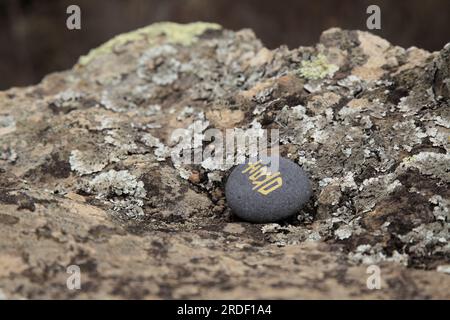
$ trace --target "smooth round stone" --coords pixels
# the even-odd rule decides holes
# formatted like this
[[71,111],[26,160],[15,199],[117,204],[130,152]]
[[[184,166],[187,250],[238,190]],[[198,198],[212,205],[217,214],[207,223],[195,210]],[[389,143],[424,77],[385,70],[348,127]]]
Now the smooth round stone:
[[243,219],[251,222],[260,223],[274,222],[285,219],[298,212],[301,207],[309,200],[312,192],[309,180],[305,172],[295,163],[285,158],[279,157],[278,171],[270,170],[270,165],[274,158],[268,158],[263,162],[240,164],[233,169],[226,182],[225,191],[227,202],[234,214]]

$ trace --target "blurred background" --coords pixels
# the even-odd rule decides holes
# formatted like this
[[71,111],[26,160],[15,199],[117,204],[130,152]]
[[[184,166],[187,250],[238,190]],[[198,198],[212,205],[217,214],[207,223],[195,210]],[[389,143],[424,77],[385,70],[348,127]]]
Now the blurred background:
[[[441,49],[450,39],[450,0],[320,0],[162,0],[0,0],[0,90],[15,86],[22,86],[38,83],[46,73],[70,68],[76,61],[78,57],[117,34],[128,31],[159,21],[170,21],[181,22],[204,21],[217,22],[229,29],[252,28],[267,47],[272,48],[285,44],[292,48],[302,45],[311,45],[317,42],[322,31],[331,27],[366,30],[366,8],[371,4],[378,4],[381,9],[382,29],[375,33],[387,39],[394,44],[405,47],[416,46],[432,51]],[[81,7],[81,30],[67,30],[66,25],[66,8],[73,3]]]

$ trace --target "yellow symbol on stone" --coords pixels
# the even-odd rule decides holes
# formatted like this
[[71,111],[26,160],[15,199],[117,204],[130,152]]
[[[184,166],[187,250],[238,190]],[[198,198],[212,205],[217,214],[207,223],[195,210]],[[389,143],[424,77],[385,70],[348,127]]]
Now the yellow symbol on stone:
[[253,189],[264,195],[267,195],[273,191],[281,187],[283,182],[280,172],[276,172],[274,173],[270,172],[269,168],[263,165],[259,161],[255,163],[248,163],[246,169],[241,172],[249,174],[249,179],[254,186]]

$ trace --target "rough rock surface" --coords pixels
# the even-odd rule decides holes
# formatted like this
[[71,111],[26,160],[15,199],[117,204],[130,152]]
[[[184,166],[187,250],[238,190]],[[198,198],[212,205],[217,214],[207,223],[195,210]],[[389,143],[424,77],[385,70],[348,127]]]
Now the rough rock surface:
[[[120,36],[82,58],[72,70],[49,75],[37,86],[0,91],[0,298],[20,298],[450,298],[449,172],[450,96],[450,44],[435,54],[414,47],[406,50],[364,31],[326,30],[315,47],[266,49],[250,30],[231,32],[213,24],[178,25],[164,22]],[[192,128],[193,123],[205,128],[279,128],[281,154],[300,164],[310,174],[314,194],[308,205],[294,218],[279,224],[252,224],[239,221],[229,213],[224,196],[225,170],[212,160],[190,167],[175,165],[168,154],[180,146],[168,139],[175,128]],[[67,266],[75,264],[81,267],[81,291],[66,288]],[[369,264],[380,266],[382,290],[369,290],[366,285]]]

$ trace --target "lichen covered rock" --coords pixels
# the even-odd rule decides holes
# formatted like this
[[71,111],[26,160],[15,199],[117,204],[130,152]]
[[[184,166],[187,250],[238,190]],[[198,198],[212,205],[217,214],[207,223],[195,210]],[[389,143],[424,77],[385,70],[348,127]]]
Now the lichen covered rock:
[[[250,30],[227,31],[214,24],[179,25],[165,22],[119,36],[80,59],[72,70],[48,75],[38,86],[15,88],[0,93],[0,292],[7,298],[429,298],[449,298],[450,277],[445,272],[450,262],[449,204],[450,180],[449,46],[436,53],[397,47],[370,33],[335,29],[325,31],[316,47],[266,49]],[[194,153],[204,146],[204,130],[210,128],[251,130],[280,129],[280,154],[300,164],[311,178],[313,198],[293,219],[277,224],[256,225],[240,221],[232,215],[224,197],[224,183],[229,169],[210,157],[195,165],[182,165],[173,161],[170,155],[186,146],[170,137],[177,128],[198,143],[191,146]],[[367,264],[378,264],[382,273],[382,290],[367,290]],[[83,277],[81,290],[68,290],[66,267],[74,264],[80,266]]]

